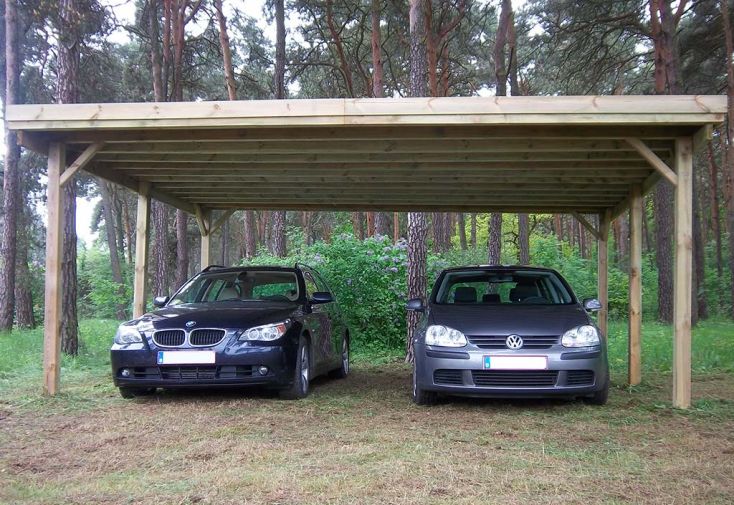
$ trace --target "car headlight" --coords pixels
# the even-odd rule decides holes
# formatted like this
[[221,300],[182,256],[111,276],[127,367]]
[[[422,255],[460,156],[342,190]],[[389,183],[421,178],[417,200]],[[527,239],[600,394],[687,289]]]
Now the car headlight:
[[142,342],[142,336],[136,327],[127,325],[121,325],[118,329],[114,338],[114,341],[116,344],[123,345]]
[[467,344],[467,340],[464,334],[457,330],[441,325],[432,325],[427,328],[426,333],[425,342],[427,345],[448,347],[462,347]]
[[600,344],[600,340],[598,332],[594,326],[588,325],[583,325],[566,331],[562,337],[561,342],[564,347],[586,347],[595,346]]
[[287,330],[291,320],[287,320],[282,322],[263,325],[251,328],[242,333],[239,338],[240,341],[273,341],[278,339],[284,335]]

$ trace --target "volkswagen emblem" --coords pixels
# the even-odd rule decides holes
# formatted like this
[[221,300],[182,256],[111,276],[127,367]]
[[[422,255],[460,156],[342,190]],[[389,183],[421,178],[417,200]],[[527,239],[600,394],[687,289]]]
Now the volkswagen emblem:
[[512,349],[518,349],[522,348],[523,344],[523,339],[518,335],[509,335],[506,339],[506,344],[507,348]]
[[192,328],[197,324],[196,321],[189,321],[185,323],[186,328]]

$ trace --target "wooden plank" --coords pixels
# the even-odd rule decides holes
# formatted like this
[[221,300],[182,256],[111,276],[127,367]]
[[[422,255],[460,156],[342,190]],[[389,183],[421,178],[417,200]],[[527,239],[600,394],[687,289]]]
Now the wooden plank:
[[677,185],[677,175],[651,148],[639,139],[627,138],[626,141],[638,151],[644,159],[648,161],[652,167],[656,169],[661,175],[674,185]]
[[502,203],[496,204],[488,203],[485,198],[485,202],[475,203],[453,203],[449,204],[418,202],[411,202],[374,200],[358,202],[322,202],[318,204],[312,204],[288,201],[270,202],[235,201],[229,200],[218,202],[207,202],[208,208],[219,210],[232,209],[238,210],[263,208],[271,210],[287,210],[302,211],[306,210],[359,211],[420,212],[467,212],[482,213],[493,212],[549,214],[578,212],[586,214],[600,213],[605,207],[589,204],[585,202],[577,203],[540,204],[516,203]]
[[61,319],[62,285],[61,271],[63,238],[62,229],[62,223],[63,211],[62,207],[60,178],[66,165],[65,155],[67,151],[63,143],[52,143],[49,147],[48,157],[47,186],[47,204],[46,261],[44,294],[44,384],[43,388],[44,394],[52,396],[58,392],[60,380]]
[[285,141],[331,139],[374,140],[393,140],[398,138],[412,140],[443,138],[448,139],[527,139],[531,138],[550,139],[618,139],[629,137],[652,140],[673,139],[677,137],[694,134],[699,126],[654,124],[650,125],[587,125],[581,126],[552,124],[548,125],[462,125],[374,126],[326,127],[278,127],[260,128],[252,127],[196,129],[154,129],[118,130],[112,135],[103,130],[66,131],[52,135],[71,144],[104,141],[109,143],[150,142],[164,141],[185,143],[193,140],[204,141],[245,141],[276,140]]
[[675,248],[674,285],[674,335],[673,358],[673,407],[685,409],[691,405],[691,318],[693,258],[692,251],[692,138],[676,138],[675,166],[678,178],[675,194]]
[[693,148],[694,152],[699,150],[703,148],[709,141],[713,139],[713,125],[708,124],[699,128],[693,135]]
[[600,237],[597,242],[598,252],[597,251],[598,263],[598,298],[602,307],[598,313],[597,323],[603,335],[608,338],[608,305],[609,301],[608,296],[608,239],[611,220],[611,210],[606,210],[599,214],[599,231]]
[[231,216],[234,212],[234,210],[228,210],[223,213],[214,223],[211,228],[211,234],[216,233],[225,223]]
[[448,97],[440,98],[265,100],[211,102],[74,104],[70,105],[10,105],[5,115],[10,129],[39,129],[67,130],[89,128],[172,128],[319,125],[327,126],[360,125],[480,124],[661,124],[702,124],[723,122],[726,109],[726,98],[722,96],[665,96]]
[[641,276],[642,260],[642,223],[643,203],[642,188],[638,186],[633,186],[630,197],[631,202],[629,220],[630,218],[630,226],[629,289],[629,315],[628,338],[628,385],[638,385],[641,381],[641,343],[642,321],[642,280]]
[[195,211],[195,216],[196,220],[200,233],[200,235],[204,236],[209,234],[209,230],[204,209],[198,204],[194,202],[193,207]]
[[[102,178],[108,181],[122,186],[136,192],[138,191],[140,179],[132,177],[121,171],[112,169],[106,166],[97,164],[92,164],[85,167],[85,171]],[[159,189],[150,184],[149,191],[150,196],[157,200],[177,208],[179,208],[193,215],[195,211],[192,204],[172,195],[165,191]]]
[[581,214],[577,212],[572,213],[576,219],[598,240],[602,240],[601,234],[597,228],[591,223]]
[[88,146],[64,172],[61,176],[60,182],[63,187],[79,170],[84,168],[105,145],[101,141]]
[[[335,140],[224,142],[210,141],[206,142],[194,141],[184,143],[174,142],[111,144],[104,151],[108,154],[168,154],[172,155],[193,154],[214,154],[218,155],[233,154],[269,155],[290,154],[342,154],[387,153],[391,155],[395,153],[433,153],[437,154],[446,153],[456,156],[466,153],[561,153],[567,155],[574,152],[583,153],[602,152],[600,153],[631,152],[640,151],[639,147],[631,143],[632,139],[626,141],[570,139],[552,140],[539,139],[535,140],[519,140],[513,139],[487,140],[430,139],[422,140]],[[667,155],[672,148],[668,141],[650,141],[651,147],[644,146],[647,153],[653,153],[652,148]]]
[[[133,152],[116,153],[107,151],[100,152],[96,158],[100,162],[116,162],[120,164],[134,163],[154,166],[173,164],[216,164],[241,166],[253,164],[266,166],[270,164],[281,165],[301,165],[308,166],[322,164],[393,164],[421,162],[435,164],[447,164],[472,162],[491,163],[515,163],[520,167],[536,162],[553,162],[553,166],[565,168],[568,162],[585,163],[599,168],[619,166],[641,167],[648,168],[649,164],[635,151],[558,151],[460,152],[364,152],[357,155],[353,152],[329,152],[328,147],[319,152],[249,153],[232,154],[227,153]],[[657,150],[656,154],[667,157],[671,154],[666,150]]]
[[212,211],[208,209],[202,209],[201,214],[201,219],[203,222],[203,228],[207,232],[201,234],[200,263],[201,270],[210,265],[211,237],[211,221]]
[[149,192],[150,188],[150,184],[146,182],[141,182],[138,188],[137,219],[136,220],[136,248],[135,255],[133,315],[134,319],[140,317],[146,312],[146,293],[147,275],[149,231],[150,225],[150,206],[151,200]]

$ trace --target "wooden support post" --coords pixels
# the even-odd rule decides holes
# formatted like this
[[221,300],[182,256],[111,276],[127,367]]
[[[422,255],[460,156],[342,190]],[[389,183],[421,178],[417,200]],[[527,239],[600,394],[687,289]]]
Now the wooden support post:
[[393,235],[394,243],[397,243],[400,237],[399,215],[398,212],[393,212]]
[[691,314],[692,290],[692,138],[682,137],[675,140],[675,165],[678,181],[675,190],[675,250],[674,289],[674,333],[673,356],[673,406],[677,408],[689,408],[691,403]]
[[202,270],[210,265],[211,236],[212,232],[211,220],[212,214],[212,210],[203,210],[199,211],[197,207],[197,215],[202,223],[204,225],[200,227],[201,239],[200,264]]
[[630,197],[631,202],[630,213],[630,255],[629,278],[629,315],[628,338],[628,380],[630,385],[641,384],[641,358],[642,290],[641,278],[642,256],[642,223],[643,201],[641,187],[636,185],[632,189]]
[[138,191],[137,217],[136,230],[136,248],[135,255],[134,288],[133,318],[137,318],[141,316],[145,313],[146,305],[146,295],[148,252],[150,209],[150,183],[140,181]]
[[598,313],[598,319],[597,323],[603,335],[608,338],[608,240],[611,218],[611,211],[607,210],[599,215],[599,238],[597,242],[598,246],[598,269],[597,273],[598,279],[598,299],[601,305],[601,308]]
[[44,395],[55,395],[58,390],[60,379],[61,321],[62,282],[61,278],[63,214],[62,210],[60,177],[64,170],[66,165],[65,145],[61,143],[52,143],[49,147],[48,157],[47,208],[46,260],[45,281],[44,336]]

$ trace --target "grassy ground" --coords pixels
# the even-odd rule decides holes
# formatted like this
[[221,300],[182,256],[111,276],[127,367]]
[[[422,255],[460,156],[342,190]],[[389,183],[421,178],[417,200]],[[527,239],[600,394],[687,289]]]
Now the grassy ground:
[[579,402],[456,400],[425,409],[410,404],[408,367],[389,356],[357,356],[353,374],[346,381],[318,380],[309,399],[287,403],[262,394],[241,392],[162,393],[150,398],[126,401],[119,398],[109,379],[107,347],[116,322],[84,321],[81,334],[86,344],[79,358],[63,361],[62,394],[50,399],[38,395],[41,373],[41,331],[0,336],[0,503],[170,503],[174,504],[281,503],[560,503],[733,503],[734,491],[734,324],[705,323],[694,334],[694,408],[685,412],[669,408],[670,328],[646,324],[643,352],[645,383],[633,389],[623,386],[626,367],[624,325],[612,325],[610,343],[614,387],[608,407],[594,408]]

